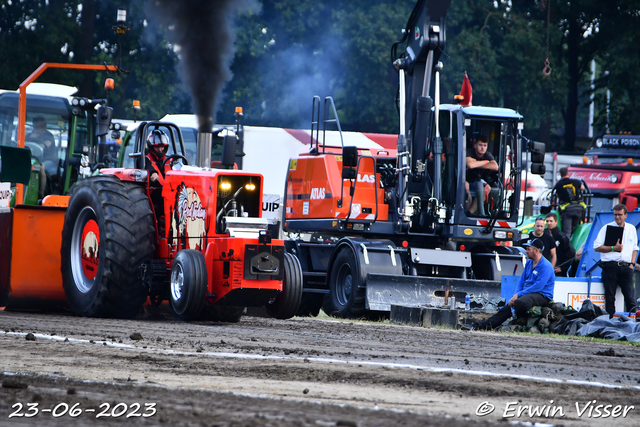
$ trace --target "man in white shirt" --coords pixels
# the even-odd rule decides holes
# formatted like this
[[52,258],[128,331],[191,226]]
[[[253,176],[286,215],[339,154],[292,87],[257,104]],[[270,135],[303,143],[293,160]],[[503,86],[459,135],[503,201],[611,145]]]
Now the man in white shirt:
[[[615,296],[618,285],[624,297],[626,311],[630,311],[635,304],[635,295],[633,283],[633,273],[638,251],[638,243],[636,227],[625,222],[627,215],[627,209],[625,205],[619,204],[613,207],[614,221],[604,225],[600,230],[593,246],[595,251],[601,253],[602,271],[602,279],[605,292],[605,309],[612,318],[615,312]],[[607,226],[613,226],[624,227],[622,238],[613,246],[605,246],[604,244]]]

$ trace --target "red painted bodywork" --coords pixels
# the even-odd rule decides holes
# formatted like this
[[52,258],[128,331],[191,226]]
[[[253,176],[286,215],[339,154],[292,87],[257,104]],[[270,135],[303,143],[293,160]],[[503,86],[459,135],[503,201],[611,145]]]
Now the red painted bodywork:
[[[207,267],[208,283],[208,304],[215,304],[232,291],[251,289],[257,291],[264,291],[265,300],[256,299],[256,305],[263,305],[277,292],[282,290],[282,280],[266,280],[248,279],[244,277],[245,249],[247,245],[259,245],[258,238],[231,237],[221,230],[216,230],[216,218],[219,208],[220,200],[218,196],[221,182],[230,179],[251,182],[256,186],[253,191],[246,191],[245,208],[249,209],[249,216],[255,218],[260,217],[262,202],[262,175],[235,170],[221,170],[215,169],[206,171],[171,171],[167,173],[163,189],[164,209],[164,227],[160,227],[160,236],[158,240],[156,253],[158,258],[165,259],[168,269],[178,251],[184,249],[196,249],[204,254]],[[268,246],[272,248],[284,248],[283,240],[273,239]],[[228,263],[228,275],[224,274],[224,263]],[[250,300],[245,306],[252,306]]]

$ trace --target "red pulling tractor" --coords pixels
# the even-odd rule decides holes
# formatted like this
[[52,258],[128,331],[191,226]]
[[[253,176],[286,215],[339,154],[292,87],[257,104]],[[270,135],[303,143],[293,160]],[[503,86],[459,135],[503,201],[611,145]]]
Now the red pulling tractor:
[[[135,169],[103,169],[99,175],[80,181],[71,196],[62,231],[62,262],[63,284],[68,303],[73,311],[81,315],[127,317],[137,312],[148,296],[156,304],[168,299],[174,312],[186,318],[212,318],[224,321],[238,321],[246,306],[265,306],[269,314],[277,318],[289,318],[296,314],[301,298],[302,278],[300,264],[295,256],[284,252],[284,241],[271,238],[266,219],[260,218],[262,200],[262,176],[237,170],[194,167],[187,165],[180,128],[170,123],[149,122],[140,125],[136,134]],[[159,129],[168,135],[169,151],[166,161],[175,165],[165,175],[160,203],[151,203],[148,171],[144,169],[146,134]],[[235,136],[225,142],[235,144]]]
[[[273,239],[261,214],[263,176],[232,169],[238,136],[231,133],[225,138],[222,169],[188,166],[181,131],[176,125],[163,122],[142,122],[136,130],[133,168],[99,168],[95,154],[105,142],[112,112],[107,104],[87,111],[100,142],[93,143],[94,135],[87,131],[87,145],[76,150],[73,138],[59,144],[59,164],[73,172],[62,176],[70,176],[70,197],[60,188],[34,204],[28,204],[19,184],[13,200],[0,210],[0,254],[4,254],[0,276],[0,305],[11,308],[50,308],[66,304],[75,313],[82,316],[131,318],[137,316],[145,302],[158,304],[167,300],[176,314],[184,318],[238,321],[246,307],[264,307],[272,317],[284,319],[296,315],[302,295],[302,271],[296,255],[285,253],[283,240]],[[25,119],[35,115],[34,106],[26,109],[27,96],[21,97],[19,126],[22,130],[15,147],[1,146],[0,181],[6,181],[0,189],[19,183],[27,184],[34,153],[24,148]],[[168,147],[166,163],[171,162],[172,169],[167,171],[159,197],[152,198],[149,173],[145,168],[147,134],[158,129],[165,134]],[[205,144],[201,163],[199,142],[199,163],[210,166],[211,134],[202,133]],[[76,119],[70,121],[70,135],[75,136]],[[21,85],[21,91],[32,81],[34,77]]]

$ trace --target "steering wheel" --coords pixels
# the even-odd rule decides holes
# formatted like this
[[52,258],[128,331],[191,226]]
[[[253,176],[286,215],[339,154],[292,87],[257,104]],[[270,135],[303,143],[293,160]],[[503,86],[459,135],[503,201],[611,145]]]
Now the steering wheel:
[[185,165],[188,165],[188,161],[185,156],[184,156],[180,154],[172,154],[168,156],[167,156],[165,160],[163,161],[162,168],[164,169],[167,162],[172,161],[176,159],[181,159],[183,160]]

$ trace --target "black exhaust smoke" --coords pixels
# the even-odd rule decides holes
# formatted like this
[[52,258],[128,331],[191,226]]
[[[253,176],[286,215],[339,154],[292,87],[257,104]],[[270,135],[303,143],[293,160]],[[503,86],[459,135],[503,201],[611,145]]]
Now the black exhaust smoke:
[[230,65],[235,53],[233,23],[235,15],[242,12],[259,12],[260,6],[257,0],[149,0],[149,12],[155,17],[159,24],[167,29],[168,39],[179,47],[179,71],[192,96],[194,110],[198,118],[199,132],[212,132],[217,100],[225,83],[231,79]]

